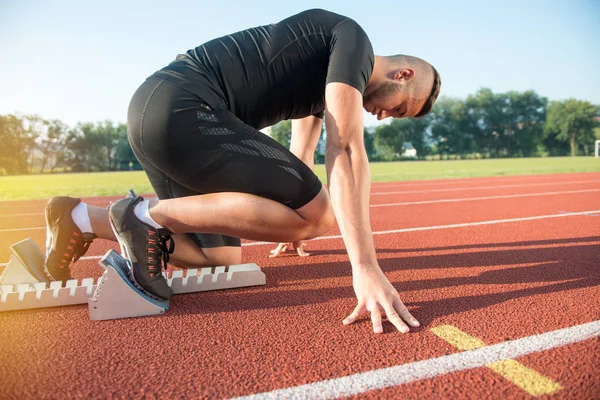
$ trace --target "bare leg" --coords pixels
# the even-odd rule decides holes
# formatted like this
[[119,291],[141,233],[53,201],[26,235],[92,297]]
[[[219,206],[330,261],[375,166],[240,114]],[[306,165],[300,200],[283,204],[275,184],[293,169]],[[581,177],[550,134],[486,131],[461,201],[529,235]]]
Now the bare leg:
[[[192,268],[206,266],[214,266],[223,265],[227,266],[241,263],[241,247],[226,246],[202,249],[186,235],[181,235],[172,235],[175,242],[175,250],[170,259],[170,263],[177,267],[184,268]],[[88,210],[93,232],[98,238],[113,241],[117,241],[109,221],[108,212],[106,208],[97,207],[88,205]]]
[[113,241],[117,241],[109,221],[108,210],[104,208],[92,206],[88,204],[88,212],[91,223],[92,229],[95,235],[99,238]]
[[242,193],[216,193],[156,201],[150,210],[150,214],[157,223],[167,228],[173,233],[198,232],[221,234],[255,240],[263,240],[277,242],[288,242],[302,240],[317,236],[327,231],[333,225],[334,219],[327,191],[324,189],[310,202],[296,211],[276,201],[254,195]]

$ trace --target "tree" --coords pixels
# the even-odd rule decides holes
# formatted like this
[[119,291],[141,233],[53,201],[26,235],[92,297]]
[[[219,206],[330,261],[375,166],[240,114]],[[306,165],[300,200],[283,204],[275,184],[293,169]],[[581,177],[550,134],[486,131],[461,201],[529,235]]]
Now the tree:
[[596,112],[596,107],[592,104],[586,101],[581,101],[574,99],[570,99],[563,101],[554,101],[549,104],[548,112],[545,128],[548,134],[554,136],[559,141],[568,142],[570,147],[571,156],[575,156],[579,147],[593,146],[594,130],[597,124],[595,120]]
[[126,135],[126,126],[121,123],[115,124],[111,121],[107,120],[94,126],[94,133],[97,137],[97,142],[103,147],[106,162],[105,170],[116,170],[113,159],[114,151],[118,143],[119,138],[124,131]]
[[377,126],[375,130],[375,145],[379,154],[383,160],[388,161],[398,159],[403,152],[405,140],[403,133],[398,124],[398,120],[393,120],[391,123]]
[[26,119],[10,114],[0,117],[0,174],[22,174],[30,172],[30,165],[28,161],[32,154],[35,147],[36,134],[31,129]]
[[128,169],[131,164],[133,169],[138,170],[142,168],[135,156],[128,140],[127,133],[127,127],[123,124],[119,124],[117,131],[118,131],[118,135],[117,144],[115,148],[115,152],[114,159],[115,167],[120,170],[124,170]]
[[[66,148],[66,139],[68,131],[68,126],[63,123],[59,120],[47,120],[35,115],[27,117],[31,130],[36,132],[37,140],[37,147],[38,153],[41,153],[41,159],[39,165],[40,173],[43,173],[48,163],[52,173],[60,161],[64,159],[63,153]],[[31,168],[34,168],[34,160],[30,160],[31,164]]]
[[503,111],[506,116],[506,126],[503,127],[503,133],[509,156],[534,156],[541,141],[544,135],[544,125],[546,118],[547,99],[538,95],[533,91],[528,91],[521,93],[512,91],[507,93],[505,100],[506,102]]
[[420,119],[411,118],[407,119],[394,119],[388,124],[378,126],[375,130],[375,144],[380,155],[385,159],[390,160],[399,158],[404,152],[406,144],[410,143],[417,151],[418,157],[422,157],[427,153],[426,138],[432,118],[428,116]]
[[363,132],[364,138],[364,142],[365,148],[369,161],[378,161],[378,155],[377,150],[375,144],[375,137],[374,130],[369,128],[365,127]]
[[420,119],[412,118],[396,120],[396,122],[403,133],[405,142],[403,148],[408,142],[416,149],[418,158],[423,158],[428,152],[428,148],[426,145],[426,140],[430,136],[429,129],[432,119],[431,115],[428,115]]
[[443,97],[438,99],[430,114],[431,122],[431,138],[433,142],[437,144],[438,152],[448,154],[458,154],[462,155],[474,151],[474,138],[473,127],[469,127],[469,120],[466,107],[464,101],[454,98]]
[[274,139],[286,148],[289,149],[290,145],[291,137],[291,120],[286,120],[278,123],[271,128],[271,137]]

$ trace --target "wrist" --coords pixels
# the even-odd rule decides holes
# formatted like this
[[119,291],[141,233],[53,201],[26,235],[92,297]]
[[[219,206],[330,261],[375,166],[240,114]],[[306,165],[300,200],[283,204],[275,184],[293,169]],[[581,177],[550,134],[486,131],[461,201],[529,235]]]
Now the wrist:
[[356,273],[367,273],[375,271],[380,271],[380,268],[376,260],[373,262],[352,263],[352,270],[353,274]]

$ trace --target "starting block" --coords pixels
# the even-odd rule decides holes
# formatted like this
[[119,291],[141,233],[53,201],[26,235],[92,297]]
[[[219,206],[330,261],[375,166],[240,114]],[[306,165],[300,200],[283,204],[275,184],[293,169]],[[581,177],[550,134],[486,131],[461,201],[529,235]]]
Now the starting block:
[[155,299],[138,289],[131,281],[127,260],[122,257],[114,250],[109,250],[104,257],[100,260],[99,264],[104,267],[105,271],[99,280],[93,296],[89,298],[88,303],[90,319],[95,320],[102,320],[161,314],[168,310],[169,301]]
[[[93,278],[83,279],[80,286],[77,280],[71,280],[64,282],[48,282],[37,280],[35,275],[43,274],[44,255],[32,239],[28,239],[11,246],[13,255],[0,276],[0,312],[37,308],[63,306],[88,303],[90,320],[104,320],[162,314],[168,310],[170,302],[154,298],[138,288],[131,280],[128,262],[114,250],[110,249],[98,263],[106,270],[96,283]],[[213,268],[188,269],[185,278],[182,270],[176,270],[167,281],[175,294],[179,294],[262,285],[266,284],[265,275],[255,263],[234,265],[227,268],[222,266]]]
[[29,238],[14,244],[9,248],[12,254],[7,264],[0,264],[4,269],[0,275],[0,284],[5,285],[34,284],[40,282],[44,282],[47,280],[43,272],[44,259],[44,255],[41,250],[33,240]]

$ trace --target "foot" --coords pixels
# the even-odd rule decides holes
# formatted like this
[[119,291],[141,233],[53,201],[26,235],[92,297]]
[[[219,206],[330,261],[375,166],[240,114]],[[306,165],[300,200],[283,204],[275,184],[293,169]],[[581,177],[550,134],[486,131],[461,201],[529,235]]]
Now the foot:
[[87,232],[83,233],[72,219],[72,211],[81,201],[80,199],[68,197],[54,197],[49,200],[45,210],[46,226],[47,230],[46,247],[46,259],[44,265],[44,274],[48,281],[65,281],[73,278],[70,273],[70,264],[76,261],[87,252],[89,246],[96,236],[92,233]]
[[109,218],[114,232],[121,247],[122,255],[129,261],[132,272],[132,279],[139,287],[151,295],[168,301],[173,293],[162,273],[166,268],[169,258],[174,249],[174,242],[171,238],[170,233],[167,229],[157,229],[145,223],[136,217],[134,213],[134,207],[143,200],[140,196],[133,198],[126,198],[113,203],[109,210]]

